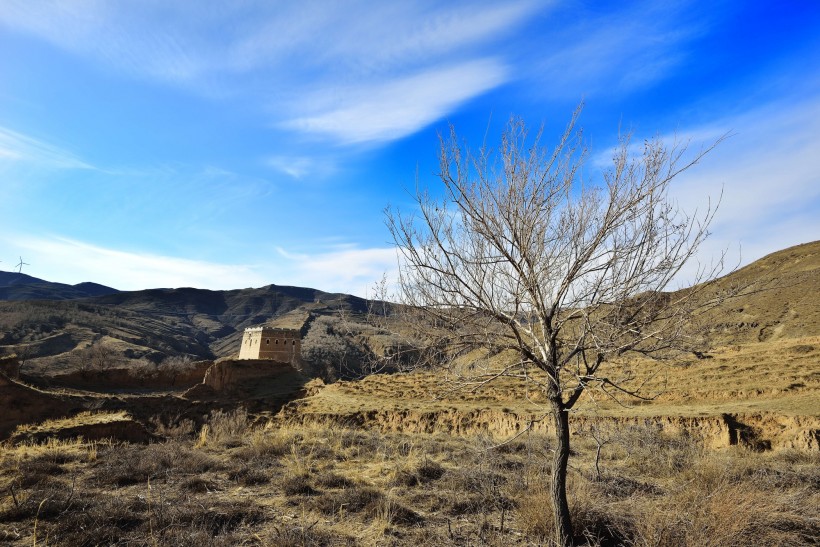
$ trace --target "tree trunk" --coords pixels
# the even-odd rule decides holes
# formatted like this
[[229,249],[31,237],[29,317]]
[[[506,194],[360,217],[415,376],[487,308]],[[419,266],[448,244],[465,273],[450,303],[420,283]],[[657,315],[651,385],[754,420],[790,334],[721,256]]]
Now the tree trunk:
[[557,444],[555,449],[552,470],[551,493],[551,500],[554,512],[554,524],[557,544],[563,547],[571,545],[573,538],[573,532],[566,492],[567,469],[570,450],[570,442],[568,414],[564,409],[560,400],[552,400],[553,416]]

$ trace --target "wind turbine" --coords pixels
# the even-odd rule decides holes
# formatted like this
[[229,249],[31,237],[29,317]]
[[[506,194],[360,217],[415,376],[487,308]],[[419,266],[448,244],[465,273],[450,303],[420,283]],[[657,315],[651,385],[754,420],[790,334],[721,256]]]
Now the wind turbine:
[[20,257],[20,261],[17,266],[18,268],[18,273],[21,273],[22,269],[22,266],[31,264],[23,262],[23,260],[21,256]]

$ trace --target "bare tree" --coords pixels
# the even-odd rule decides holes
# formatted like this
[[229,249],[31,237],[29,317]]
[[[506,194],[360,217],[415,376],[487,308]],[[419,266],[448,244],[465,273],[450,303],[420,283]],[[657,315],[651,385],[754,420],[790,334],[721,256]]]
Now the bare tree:
[[[640,387],[626,387],[621,378],[608,375],[607,363],[631,353],[665,357],[688,344],[685,327],[705,284],[672,293],[663,292],[707,236],[716,207],[710,206],[699,215],[683,213],[667,195],[672,179],[699,161],[714,145],[691,154],[681,145],[666,146],[660,139],[645,142],[641,153],[634,150],[627,135],[613,154],[613,164],[596,184],[584,180],[582,170],[587,154],[576,126],[580,107],[552,151],[540,145],[541,132],[531,139],[522,121],[511,119],[497,153],[485,147],[474,153],[460,143],[452,127],[449,138],[440,137],[440,178],[443,183],[443,198],[435,199],[426,191],[416,191],[417,212],[406,216],[387,209],[387,223],[401,256],[400,284],[403,303],[423,310],[452,357],[482,347],[490,353],[509,352],[516,356],[514,362],[472,378],[474,385],[484,385],[503,376],[514,376],[535,384],[544,394],[554,427],[556,444],[551,477],[551,496],[558,544],[571,544],[573,533],[566,493],[567,464],[570,452],[569,413],[586,389],[597,388],[612,396],[623,393],[641,397]],[[722,266],[722,258],[716,266],[700,269],[697,282],[713,279]]]
[[90,346],[91,354],[91,366],[98,371],[102,371],[114,368],[123,364],[123,359],[121,354],[115,350],[113,346],[99,339]]
[[92,350],[90,345],[74,351],[70,353],[70,363],[78,370],[83,373],[85,373],[89,371],[91,367],[92,357]]
[[98,338],[82,349],[72,352],[72,363],[82,372],[87,372],[93,370],[102,371],[117,367],[123,363],[122,355],[107,343]]
[[19,363],[18,372],[17,377],[22,376],[24,368],[31,358],[35,355],[35,351],[30,344],[26,344],[15,347],[16,356]]

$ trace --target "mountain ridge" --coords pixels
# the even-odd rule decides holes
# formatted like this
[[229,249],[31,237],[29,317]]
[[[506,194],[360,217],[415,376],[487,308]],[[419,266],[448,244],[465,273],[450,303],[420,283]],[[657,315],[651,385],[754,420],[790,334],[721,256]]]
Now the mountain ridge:
[[[285,316],[298,317],[305,336],[314,317],[334,316],[324,321],[325,332],[321,336],[347,336],[341,332],[334,332],[330,320],[338,322],[342,316],[359,317],[368,311],[368,301],[359,297],[309,288],[270,284],[263,287],[222,291],[192,288],[161,288],[136,291],[119,291],[80,298],[42,299],[24,299],[26,294],[15,300],[0,300],[0,355],[14,353],[24,356],[29,369],[41,373],[64,372],[74,366],[84,350],[95,344],[104,344],[125,360],[146,359],[156,364],[170,357],[182,356],[194,359],[212,359],[230,356],[237,352],[244,328],[263,324]],[[740,298],[728,300],[698,319],[708,325],[708,335],[713,345],[753,342],[788,337],[814,336],[820,333],[820,253],[820,240],[772,253],[715,281],[717,291],[736,286],[761,287]],[[38,287],[31,276],[0,272],[0,294],[10,287]],[[104,291],[110,288],[90,283],[80,284],[85,292]]]
[[20,272],[12,272],[0,271],[0,300],[14,301],[27,300],[70,300],[100,296],[119,292],[117,289],[93,282],[83,282],[73,285],[43,280]]

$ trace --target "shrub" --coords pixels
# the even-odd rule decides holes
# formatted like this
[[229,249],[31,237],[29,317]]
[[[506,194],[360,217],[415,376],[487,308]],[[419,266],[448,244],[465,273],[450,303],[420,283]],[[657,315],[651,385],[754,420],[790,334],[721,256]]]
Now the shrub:
[[399,486],[412,487],[438,480],[445,474],[445,469],[438,463],[432,460],[426,458],[413,468],[408,469],[400,468],[396,470],[388,484],[391,486]]
[[122,486],[147,482],[150,479],[166,478],[170,475],[194,475],[218,468],[218,463],[213,457],[191,448],[188,444],[181,441],[174,440],[145,446],[119,445],[109,448],[94,466],[94,476],[101,483]]
[[335,473],[329,471],[325,471],[316,475],[315,483],[320,487],[329,488],[349,488],[354,486],[355,482]]
[[363,513],[367,516],[371,517],[375,516],[384,498],[384,494],[380,491],[371,487],[361,487],[357,486],[336,492],[326,492],[317,498],[315,505],[316,509],[324,515],[331,516],[347,513]]
[[302,524],[274,525],[273,530],[265,539],[264,544],[270,547],[308,547],[353,546],[359,544],[354,538],[321,527],[317,519],[312,524],[306,525]]
[[317,491],[310,485],[310,478],[308,474],[298,474],[285,477],[282,481],[282,489],[287,496],[309,496],[317,494]]

